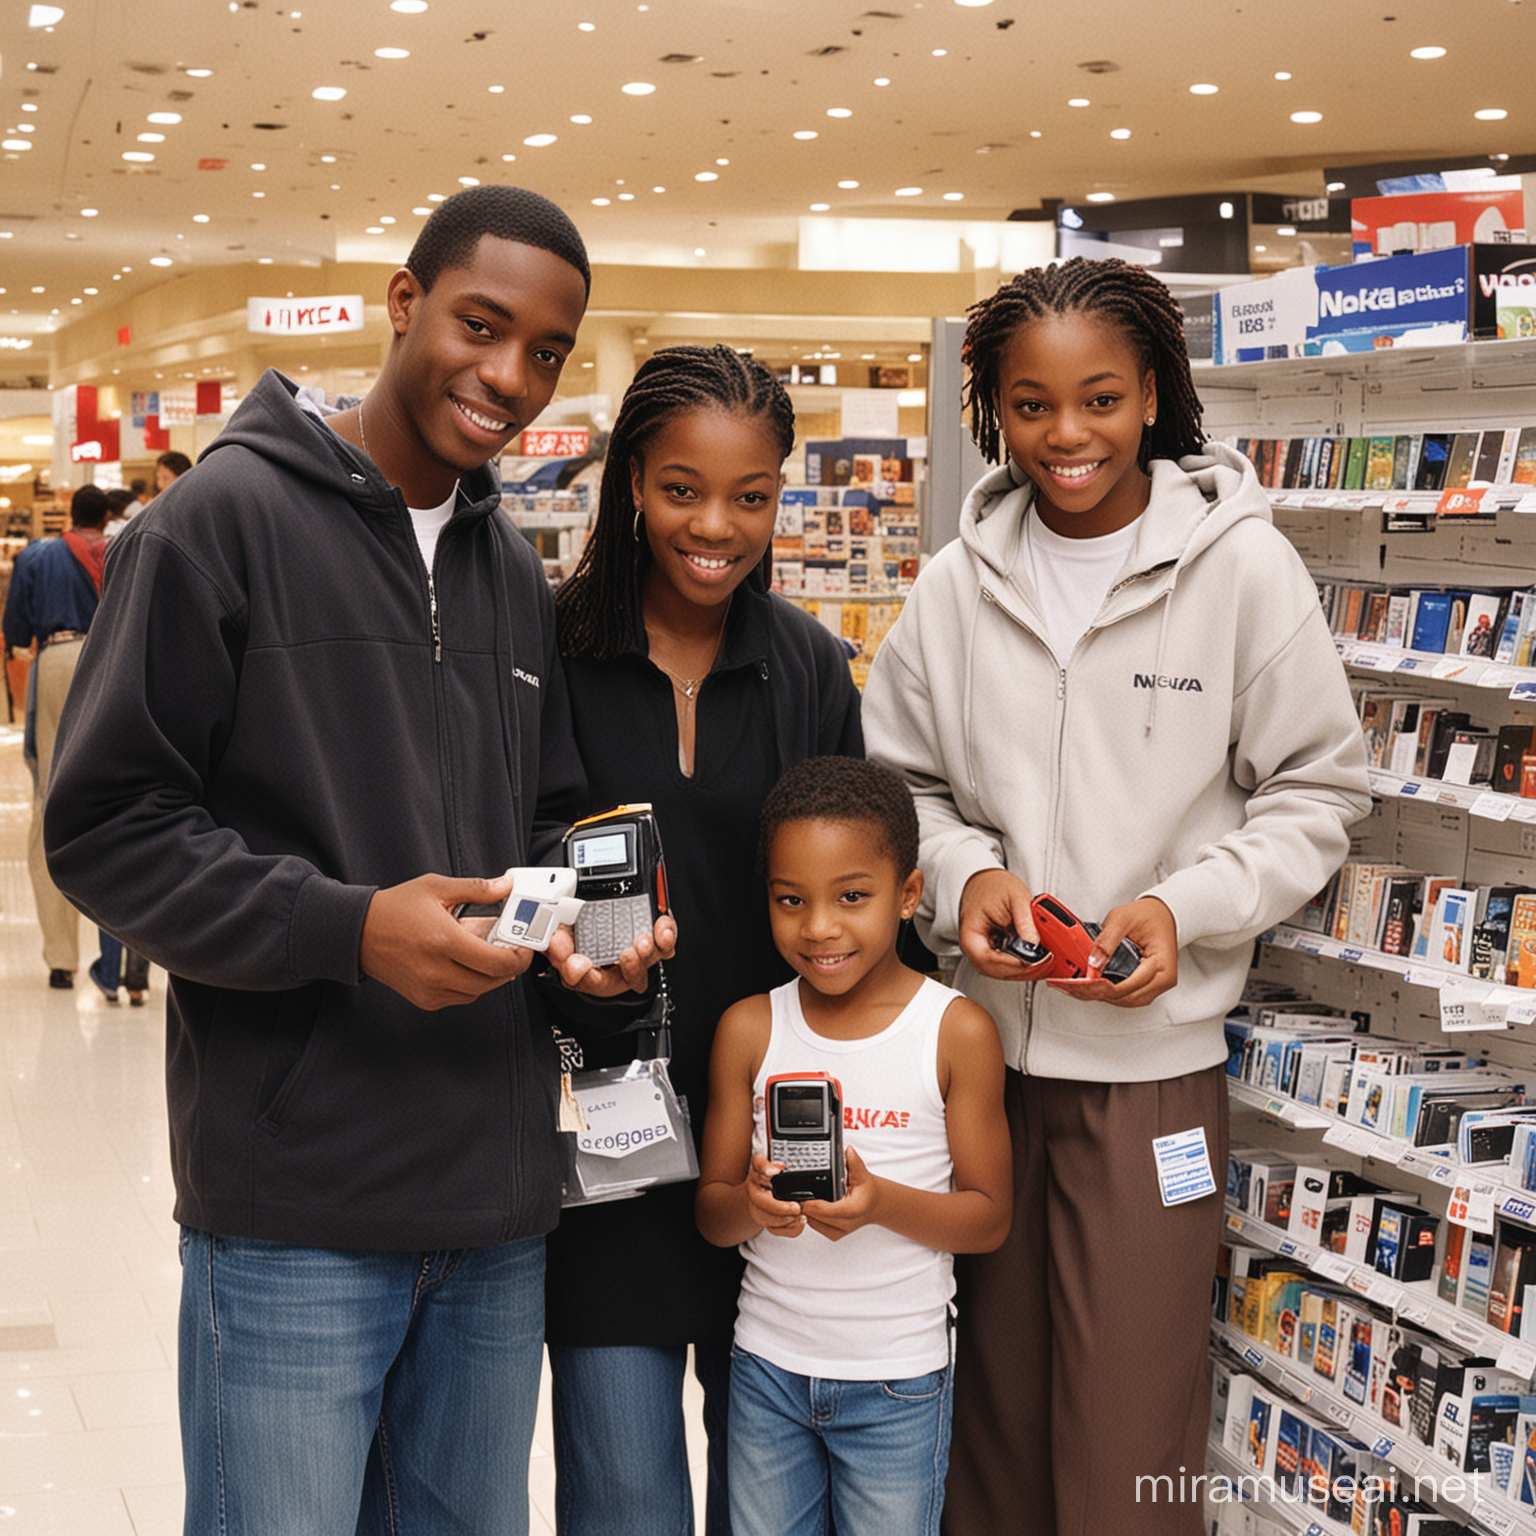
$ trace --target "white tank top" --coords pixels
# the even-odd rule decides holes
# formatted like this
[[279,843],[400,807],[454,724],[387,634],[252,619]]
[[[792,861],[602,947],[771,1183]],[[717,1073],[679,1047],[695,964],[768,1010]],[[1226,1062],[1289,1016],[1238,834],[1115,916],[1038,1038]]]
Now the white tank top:
[[[874,1224],[833,1242],[808,1227],[794,1240],[760,1234],[741,1246],[747,1261],[735,1333],[736,1345],[789,1372],[846,1381],[900,1379],[940,1369],[949,1359],[947,1311],[953,1293],[952,1258]],[[800,1008],[798,979],[773,990],[771,1040],[754,1085],[754,1151],[766,1150],[764,1091],[770,1075],[823,1070],[841,1082],[845,1144],[853,1146],[873,1173],[921,1190],[949,1192],[953,1172],[937,1069],[937,1047],[943,1013],[959,993],[928,978],[898,1018],[877,1036],[847,1041],[827,1038],[811,1031]]]

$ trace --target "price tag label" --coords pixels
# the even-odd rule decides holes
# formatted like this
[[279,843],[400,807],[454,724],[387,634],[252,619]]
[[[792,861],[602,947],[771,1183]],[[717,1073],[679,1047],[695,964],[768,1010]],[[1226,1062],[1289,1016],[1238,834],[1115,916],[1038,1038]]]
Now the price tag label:
[[1367,1272],[1356,1268],[1349,1275],[1346,1283],[1350,1289],[1363,1296],[1371,1295],[1373,1286],[1373,1277]]
[[1284,1118],[1288,1107],[1283,1100],[1270,1098],[1263,1107],[1265,1112],[1271,1115]]
[[1429,1176],[1442,1185],[1455,1182],[1458,1176],[1458,1171],[1455,1166],[1446,1161],[1441,1161],[1436,1164]]
[[1448,1220],[1472,1230],[1492,1235],[1495,1229],[1495,1192],[1492,1186],[1458,1181],[1453,1188],[1447,1210]]
[[1334,1423],[1341,1428],[1347,1430],[1351,1429],[1354,1423],[1354,1412],[1342,1405],[1330,1402],[1322,1405],[1326,1416]]
[[1523,1191],[1506,1189],[1500,1192],[1497,1201],[1500,1212],[1511,1219],[1524,1224],[1536,1224],[1536,1196]]
[[1397,789],[1398,797],[1415,798],[1420,796],[1424,788],[1423,784],[1416,780],[1403,780]]
[[1295,1257],[1299,1250],[1299,1246],[1293,1239],[1286,1239],[1279,1244],[1277,1251],[1281,1257]]
[[1422,669],[1424,665],[1423,659],[1417,656],[1409,655],[1401,658],[1398,662],[1395,671],[1409,673]]
[[1441,496],[1435,508],[1436,516],[1474,516],[1480,511],[1487,487],[1474,489],[1456,488],[1446,490]]
[[1498,1536],[1511,1536],[1516,1528],[1516,1516],[1493,1508],[1487,1501],[1474,1505],[1471,1514],[1473,1520]]
[[1410,965],[1404,973],[1404,979],[1410,984],[1438,991],[1450,978],[1446,972],[1425,966]]
[[1403,1290],[1401,1285],[1384,1276],[1378,1276],[1373,1279],[1368,1292],[1370,1297],[1388,1310],[1395,1312],[1399,1309],[1403,1296]]
[[1483,1335],[1483,1327],[1474,1318],[1457,1316],[1447,1323],[1447,1330],[1456,1341],[1471,1347],[1480,1345]]
[[1258,1350],[1252,1347],[1244,1349],[1242,1357],[1246,1363],[1256,1370],[1262,1370],[1265,1363],[1264,1358]]
[[1481,818],[1502,821],[1509,819],[1515,807],[1515,797],[1483,791],[1471,805],[1471,813]]
[[1244,1226],[1244,1218],[1237,1213],[1229,1212],[1226,1217],[1226,1225],[1230,1232],[1241,1234]]
[[1315,1266],[1316,1270],[1325,1277],[1342,1283],[1346,1281],[1354,1271],[1354,1266],[1340,1255],[1325,1252],[1319,1256]]
[[1431,674],[1437,680],[1451,680],[1464,679],[1469,680],[1468,675],[1472,670],[1470,662],[1453,657],[1446,657],[1432,665]]
[[1411,1298],[1405,1293],[1404,1301],[1398,1310],[1400,1317],[1410,1322],[1422,1325],[1429,1325],[1432,1314],[1431,1304],[1423,1301]]
[[1536,1347],[1526,1341],[1512,1340],[1500,1350],[1497,1360],[1498,1369],[1511,1373],[1528,1382],[1536,1375]]
[[1336,958],[1342,961],[1357,963],[1363,958],[1363,949],[1351,947],[1341,947],[1338,952]]
[[1536,1021],[1536,996],[1528,996],[1507,1003],[1505,1007],[1505,1021],[1507,1025],[1529,1025]]
[[1536,800],[1524,798],[1519,798],[1511,810],[1511,820],[1522,822],[1536,822]]
[[1395,1442],[1389,1438],[1383,1436],[1376,1439],[1372,1445],[1372,1451],[1374,1455],[1383,1458],[1391,1456],[1395,1446]]
[[1485,986],[1450,977],[1442,987],[1438,996],[1442,1033],[1468,1032],[1505,1027],[1502,1015],[1494,1022],[1483,1005],[1489,989]]

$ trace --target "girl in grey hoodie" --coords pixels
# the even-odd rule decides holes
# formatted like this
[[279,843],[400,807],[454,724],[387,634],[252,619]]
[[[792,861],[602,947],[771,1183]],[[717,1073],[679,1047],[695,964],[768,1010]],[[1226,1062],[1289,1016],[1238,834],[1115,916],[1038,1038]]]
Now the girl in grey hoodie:
[[[905,775],[919,805],[925,896],[919,923],[930,946],[960,957],[956,985],[991,1011],[1003,1035],[1016,1166],[1013,1232],[1003,1249],[957,1266],[962,1313],[946,1532],[962,1536],[1012,1529],[1027,1508],[1032,1536],[1191,1535],[1201,1529],[1201,1499],[1176,1494],[1203,1466],[1208,1410],[1208,1298],[1221,1226],[1226,1140],[1223,1017],[1241,994],[1253,938],[1318,891],[1348,853],[1347,827],[1370,807],[1362,734],[1311,577],[1272,519],[1250,464],[1224,445],[1205,442],[1177,304],[1162,283],[1139,266],[1081,259],[1024,273],[971,310],[965,345],[972,436],[994,468],[970,491],[959,536],[926,567],[872,667],[863,705],[867,750]],[[1036,938],[1029,900],[1043,891],[1103,926],[1094,955],[1099,965],[1128,936],[1143,958],[1125,981],[1054,982],[994,946],[1001,934]],[[1174,1136],[1194,1177],[1177,1183],[1153,1142]]]

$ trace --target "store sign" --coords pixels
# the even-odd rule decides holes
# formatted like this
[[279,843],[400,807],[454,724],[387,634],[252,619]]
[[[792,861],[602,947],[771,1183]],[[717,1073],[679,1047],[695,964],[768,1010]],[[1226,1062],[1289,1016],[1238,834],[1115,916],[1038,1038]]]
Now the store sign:
[[101,461],[103,457],[103,447],[102,442],[95,440],[76,442],[70,446],[70,454],[71,462],[76,463],[91,461]]
[[527,429],[522,436],[522,455],[529,457],[577,458],[586,456],[590,451],[590,429],[586,428]]
[[363,326],[364,308],[361,295],[348,295],[310,298],[248,298],[248,331],[258,334],[301,336],[361,330]]

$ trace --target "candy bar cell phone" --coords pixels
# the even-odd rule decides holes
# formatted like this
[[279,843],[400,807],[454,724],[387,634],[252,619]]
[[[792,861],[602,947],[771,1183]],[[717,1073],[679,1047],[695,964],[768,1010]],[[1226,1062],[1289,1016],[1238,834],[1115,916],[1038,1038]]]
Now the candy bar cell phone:
[[564,837],[566,863],[575,874],[576,892],[585,903],[575,924],[574,939],[577,951],[600,965],[613,964],[641,935],[650,934],[657,918],[669,911],[665,867],[656,819],[649,804],[623,805],[576,823]]
[[999,930],[994,933],[992,942],[995,949],[1014,956],[1027,966],[1035,966],[1051,957],[1051,952],[1045,945],[1025,940],[1010,930]]
[[513,889],[503,905],[488,940],[495,945],[544,950],[560,924],[573,923],[583,904],[574,894],[577,883],[575,873],[564,867],[525,867],[507,871],[513,880]]
[[[1100,925],[1081,921],[1054,897],[1039,894],[1031,903],[1031,913],[1043,943],[1062,965],[1059,977],[1067,980],[1088,979],[1088,960],[1100,930]],[[1140,950],[1127,938],[1121,941],[1098,977],[1109,982],[1124,981],[1141,962]]]
[[838,1079],[819,1073],[781,1074],[770,1077],[765,1086],[769,1161],[782,1165],[783,1171],[772,1177],[774,1198],[785,1201],[842,1200],[846,1190],[842,1124],[841,1087]]

